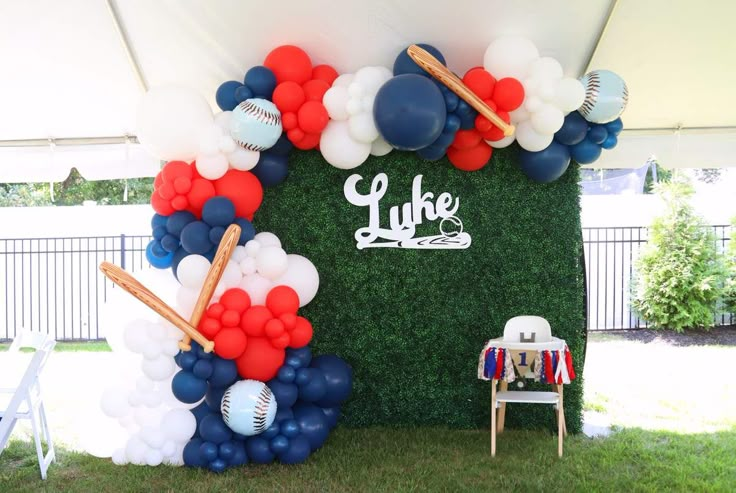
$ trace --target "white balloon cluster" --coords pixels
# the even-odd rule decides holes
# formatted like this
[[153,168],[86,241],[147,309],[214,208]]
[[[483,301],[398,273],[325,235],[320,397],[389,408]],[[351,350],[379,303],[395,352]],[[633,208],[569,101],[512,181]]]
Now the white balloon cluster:
[[323,97],[323,103],[330,117],[330,121],[321,136],[320,151],[327,162],[340,169],[351,169],[363,164],[370,154],[381,156],[388,154],[393,148],[379,134],[373,118],[373,104],[376,95],[381,86],[393,76],[392,72],[387,68],[379,66],[368,66],[360,69],[354,74],[344,74],[339,76]]
[[[263,232],[257,234],[254,239],[241,246],[236,247],[231,258],[225,268],[222,278],[215,291],[213,301],[217,300],[227,289],[238,287],[249,293],[253,305],[264,305],[268,292],[277,285],[286,285],[292,287],[298,294],[301,306],[308,304],[316,295],[319,285],[319,275],[314,265],[307,259],[298,255],[286,253],[278,237],[272,233]],[[177,276],[181,284],[177,294],[177,308],[182,316],[188,316],[192,312],[201,288],[210,266],[209,260],[201,256],[191,255],[183,259],[177,269]]]
[[155,156],[163,160],[180,160],[188,162],[196,160],[197,171],[206,179],[215,180],[224,175],[230,169],[251,170],[257,163],[261,153],[244,149],[237,145],[230,135],[230,121],[232,112],[223,112],[214,117],[210,106],[202,96],[192,89],[176,86],[162,86],[150,89],[143,97],[138,110],[137,132],[139,141]]
[[[486,50],[484,57],[484,68],[496,78],[512,77],[521,81],[525,92],[524,102],[518,109],[510,113],[511,120],[516,126],[515,138],[521,147],[532,152],[541,151],[551,144],[554,133],[560,129],[564,122],[564,116],[580,107],[585,99],[585,90],[581,82],[575,78],[564,77],[562,67],[556,59],[549,57],[541,57],[536,47],[530,40],[519,37],[505,37],[493,41]],[[499,141],[488,143],[497,148],[509,146],[515,137],[507,137]]]

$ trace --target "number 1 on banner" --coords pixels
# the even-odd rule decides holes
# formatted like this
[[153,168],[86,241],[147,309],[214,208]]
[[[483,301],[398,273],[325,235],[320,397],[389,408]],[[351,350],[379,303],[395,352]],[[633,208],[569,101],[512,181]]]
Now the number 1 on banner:
[[526,352],[522,352],[518,355],[520,355],[520,359],[519,366],[528,366],[526,362],[526,358],[527,354]]

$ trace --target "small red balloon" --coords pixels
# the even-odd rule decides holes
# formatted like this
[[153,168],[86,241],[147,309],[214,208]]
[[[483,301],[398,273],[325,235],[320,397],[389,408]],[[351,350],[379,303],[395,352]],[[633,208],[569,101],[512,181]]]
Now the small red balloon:
[[477,131],[481,133],[486,132],[491,129],[493,125],[487,118],[482,115],[478,114],[476,117],[474,126]]
[[247,346],[247,337],[240,328],[223,328],[214,338],[214,350],[217,355],[225,359],[235,359],[242,355]]
[[198,219],[201,218],[202,209],[206,201],[215,196],[215,187],[213,183],[208,180],[201,178],[192,180],[192,185],[187,197],[189,204],[189,211],[193,213]]
[[302,85],[307,101],[316,101],[321,103],[324,95],[330,87],[330,84],[325,81],[321,80],[311,80]]
[[331,86],[334,81],[338,76],[338,72],[334,68],[329,65],[323,64],[314,67],[312,73],[312,80],[321,80],[328,83]]
[[236,216],[243,218],[251,216],[256,212],[262,201],[263,197],[263,189],[261,184],[257,177],[250,172],[237,170],[230,170],[213,183],[217,195],[226,197],[232,201],[235,207]]
[[273,315],[277,317],[285,313],[296,313],[299,307],[299,299],[298,295],[294,289],[288,286],[281,285],[275,287],[270,290],[266,298],[266,305]]
[[274,339],[282,335],[285,331],[285,327],[282,321],[278,319],[271,319],[266,323],[265,328],[265,333],[268,338]]
[[164,199],[169,201],[175,198],[177,194],[176,190],[172,182],[165,181],[157,190],[158,194]]
[[225,306],[220,303],[212,303],[207,309],[206,313],[208,317],[213,318],[220,319],[225,310]]
[[298,117],[299,127],[307,134],[320,134],[324,129],[329,121],[329,116],[323,104],[317,101],[308,101],[302,105],[298,112]]
[[296,321],[296,326],[290,333],[291,340],[289,345],[293,348],[298,348],[306,346],[311,341],[313,334],[313,328],[311,323],[303,317],[298,317]]
[[264,335],[264,329],[267,322],[273,318],[273,315],[266,306],[259,305],[249,307],[242,316],[240,325],[244,332],[249,336],[255,336],[259,337]]
[[279,318],[284,325],[285,329],[289,331],[293,329],[296,325],[297,317],[295,313],[284,313],[279,316]]
[[269,380],[276,376],[277,371],[283,364],[285,357],[285,350],[276,348],[271,344],[270,340],[264,337],[249,337],[247,345],[242,355],[236,359],[236,365],[240,376],[245,379],[252,379],[264,382]]
[[287,138],[294,144],[295,144],[304,138],[304,133],[298,126],[288,131],[287,132]]
[[297,112],[301,106],[306,100],[306,96],[302,87],[297,82],[285,82],[278,85],[273,92],[273,102],[277,107],[281,113],[292,112]]
[[164,165],[161,171],[162,178],[166,182],[173,182],[177,177],[184,176],[191,179],[192,177],[192,167],[187,163],[183,161],[170,161]]
[[457,131],[451,147],[455,147],[457,149],[467,149],[475,147],[482,140],[480,135],[475,129],[471,129],[465,130],[462,129]]
[[298,125],[298,119],[296,113],[292,112],[287,112],[282,114],[282,126],[287,132],[292,129],[296,128]]
[[472,90],[479,98],[484,100],[490,98],[492,94],[496,80],[491,74],[481,67],[477,67],[469,70],[465,75],[462,80],[468,88]]
[[279,336],[275,338],[271,339],[271,344],[276,348],[280,349],[284,349],[290,345],[291,338],[288,333],[284,333]]
[[[482,133],[482,139],[492,141],[497,141],[503,139],[505,136],[503,132],[498,126],[492,125],[488,130]],[[508,112],[502,111],[498,111],[497,115],[508,124],[510,121],[510,116]]]
[[241,317],[239,312],[235,310],[229,309],[222,313],[221,319],[221,323],[223,327],[239,327]]
[[292,141],[295,147],[302,150],[308,150],[317,148],[319,144],[321,134],[312,134],[308,133],[303,135],[303,137],[296,142]]
[[168,216],[174,213],[175,211],[171,205],[170,201],[166,200],[160,196],[158,192],[154,191],[151,196],[151,205],[155,212],[159,214],[164,216]]
[[173,181],[173,186],[177,194],[185,194],[189,192],[191,188],[191,179],[185,176],[180,176]]
[[522,104],[525,95],[523,86],[516,78],[505,78],[499,80],[495,85],[492,98],[496,103],[499,110],[507,111],[508,112],[516,109]]
[[172,207],[177,211],[181,211],[185,210],[189,207],[189,203],[186,197],[182,195],[178,195],[172,199],[171,202]]
[[305,51],[298,47],[291,45],[284,45],[276,48],[267,55],[264,61],[264,65],[273,71],[279,84],[286,81],[291,81],[302,84],[312,77],[312,64],[309,56]]
[[239,288],[232,288],[225,291],[221,297],[219,302],[227,309],[236,311],[240,314],[247,310],[251,305],[251,299],[247,292]]
[[211,340],[222,328],[220,323],[218,319],[213,318],[209,317],[204,317],[200,322],[198,329],[205,337]]
[[492,148],[484,142],[480,142],[477,146],[466,149],[458,149],[451,146],[447,151],[448,160],[457,168],[466,171],[475,171],[484,167],[490,159],[492,154]]

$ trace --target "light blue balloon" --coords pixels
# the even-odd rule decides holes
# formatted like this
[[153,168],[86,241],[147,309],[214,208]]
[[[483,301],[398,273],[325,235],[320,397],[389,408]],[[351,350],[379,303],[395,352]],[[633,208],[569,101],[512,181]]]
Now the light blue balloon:
[[237,144],[250,151],[263,151],[273,146],[278,140],[282,132],[281,114],[275,105],[266,99],[253,98],[243,101],[233,109],[230,125],[230,134]]
[[622,78],[613,72],[606,70],[595,70],[582,77],[581,81],[586,91],[586,96],[583,104],[578,111],[589,122],[602,124],[610,122],[618,118],[624,111],[628,102],[628,90],[626,84]]

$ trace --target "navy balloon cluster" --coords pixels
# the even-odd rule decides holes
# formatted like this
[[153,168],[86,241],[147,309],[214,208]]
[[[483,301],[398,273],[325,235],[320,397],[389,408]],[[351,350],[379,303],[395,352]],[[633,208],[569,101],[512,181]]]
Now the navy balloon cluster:
[[228,226],[235,223],[242,229],[238,244],[243,245],[255,237],[255,230],[251,222],[244,218],[236,217],[235,207],[230,199],[220,196],[215,196],[205,202],[202,212],[202,219],[198,221],[192,212],[184,211],[178,211],[169,216],[154,214],[151,222],[153,238],[146,249],[147,260],[156,268],[165,268],[172,267],[175,274],[178,265],[185,256],[192,254],[196,254],[204,256],[212,262],[218,246]]
[[277,377],[267,382],[277,402],[277,412],[273,424],[261,434],[247,437],[234,432],[225,424],[220,411],[222,397],[228,387],[240,379],[234,360],[225,360],[211,353],[204,353],[201,347],[193,342],[191,351],[178,353],[175,360],[181,368],[172,381],[172,392],[181,402],[195,403],[204,397],[204,401],[191,410],[197,421],[196,433],[185,447],[183,456],[185,464],[192,467],[202,467],[217,472],[249,462],[258,463],[269,463],[277,459],[284,464],[302,463],[314,451],[323,445],[331,430],[336,426],[342,404],[348,397],[352,389],[352,369],[339,356],[325,355],[313,358],[309,347],[287,350],[285,362],[278,372]]
[[[477,114],[468,104],[442,84],[434,79],[411,59],[404,49],[395,60],[393,68],[394,77],[385,83],[376,94],[373,110],[374,119],[381,136],[393,147],[400,150],[415,151],[423,158],[429,160],[437,160],[442,158],[453,141],[458,130],[472,128]],[[431,45],[418,44],[444,64],[445,60],[442,54]]]
[[519,150],[519,162],[522,170],[530,179],[543,183],[549,183],[560,177],[567,169],[572,159],[581,164],[591,164],[599,158],[603,149],[613,149],[617,144],[617,138],[623,128],[623,124],[620,118],[605,124],[598,124],[587,122],[579,112],[575,111],[566,116],[562,127],[555,133],[553,142],[546,148],[538,152],[530,152],[523,149]]

